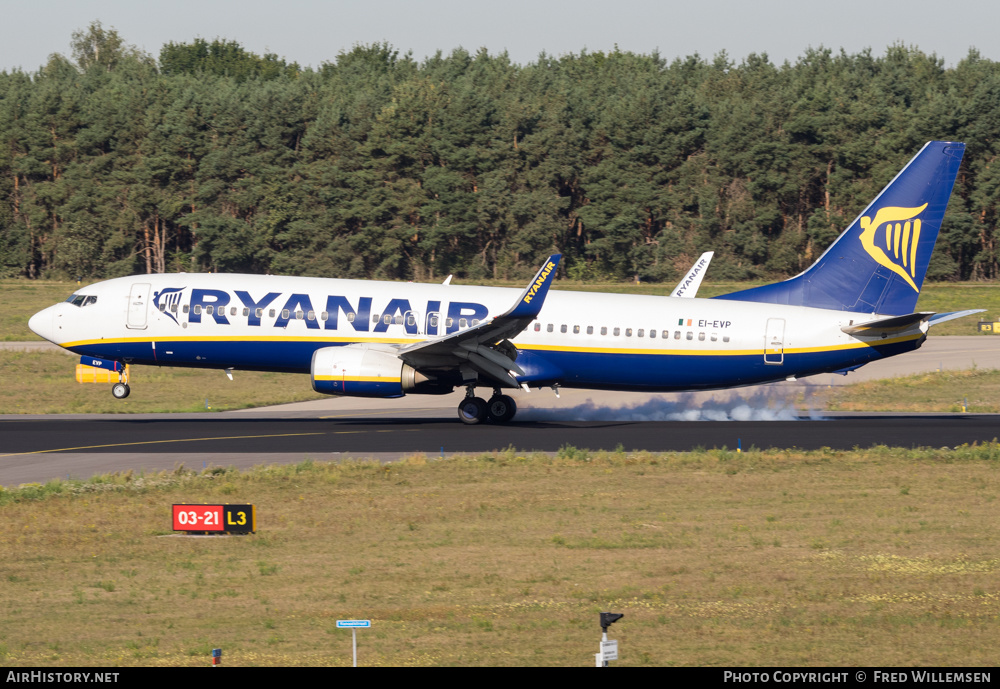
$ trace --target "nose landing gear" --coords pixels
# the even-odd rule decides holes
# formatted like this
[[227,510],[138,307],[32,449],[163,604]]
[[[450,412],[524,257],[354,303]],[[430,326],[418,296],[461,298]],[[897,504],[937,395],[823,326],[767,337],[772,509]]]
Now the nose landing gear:
[[126,367],[125,369],[119,371],[119,382],[114,384],[112,388],[112,395],[117,399],[124,399],[128,397],[130,393],[130,387],[128,383],[128,371]]
[[499,389],[494,389],[494,393],[488,402],[475,396],[474,387],[468,386],[466,397],[458,406],[458,415],[461,421],[469,425],[473,425],[489,421],[500,424],[505,424],[512,420],[516,413],[517,407],[514,399],[507,395],[501,394]]

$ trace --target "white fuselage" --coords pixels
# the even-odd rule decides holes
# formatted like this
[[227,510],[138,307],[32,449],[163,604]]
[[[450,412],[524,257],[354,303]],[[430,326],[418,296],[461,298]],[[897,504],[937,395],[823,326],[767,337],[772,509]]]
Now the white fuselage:
[[[77,303],[60,303],[33,316],[29,327],[45,338],[82,355],[136,364],[308,372],[313,353],[323,347],[364,343],[382,346],[406,345],[453,333],[504,313],[521,293],[516,289],[450,285],[231,274],[161,274],[112,279],[77,290]],[[926,324],[893,334],[847,335],[840,328],[877,316],[841,311],[724,300],[642,296],[552,290],[536,320],[512,340],[524,375],[517,378],[523,384],[658,391],[731,387],[851,368],[918,347],[926,334]]]

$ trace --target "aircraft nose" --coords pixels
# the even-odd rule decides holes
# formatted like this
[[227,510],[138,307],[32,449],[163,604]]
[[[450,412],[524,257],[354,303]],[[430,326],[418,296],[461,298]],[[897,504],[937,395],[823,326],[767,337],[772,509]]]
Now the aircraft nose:
[[35,314],[29,319],[28,326],[31,331],[45,339],[54,342],[55,330],[53,323],[54,314],[53,313],[53,307],[49,307]]

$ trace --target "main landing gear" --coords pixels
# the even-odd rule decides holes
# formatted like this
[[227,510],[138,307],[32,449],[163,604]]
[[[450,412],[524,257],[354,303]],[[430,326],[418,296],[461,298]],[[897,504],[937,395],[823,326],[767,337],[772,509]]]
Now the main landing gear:
[[467,395],[459,405],[458,410],[458,416],[463,423],[473,425],[489,421],[496,423],[506,423],[513,419],[517,410],[516,403],[512,397],[500,393],[499,389],[494,389],[494,393],[488,402],[475,396],[474,388],[470,386],[467,390]]

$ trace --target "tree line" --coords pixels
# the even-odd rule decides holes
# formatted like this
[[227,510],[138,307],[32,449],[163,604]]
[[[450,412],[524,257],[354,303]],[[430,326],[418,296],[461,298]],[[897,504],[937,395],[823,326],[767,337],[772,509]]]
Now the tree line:
[[386,44],[360,45],[315,69],[248,52],[232,40],[165,45],[155,60],[96,22],[72,36],[70,58],[56,53],[37,72],[0,71],[0,276],[97,278],[165,271],[222,271],[364,278],[435,280],[452,273],[472,279],[524,279],[550,251],[563,252],[565,276],[576,279],[676,280],[702,251],[714,249],[713,279],[774,279],[798,273],[812,262],[925,142],[932,139],[964,140],[967,150],[929,273],[931,279],[994,279],[998,277],[997,217],[1000,206],[1000,66],[972,51],[951,69],[940,57],[896,44],[882,56],[811,48],[793,63],[775,65],[764,55],[665,60],[657,54],[582,52],[518,65],[501,55],[457,49],[419,62]]

